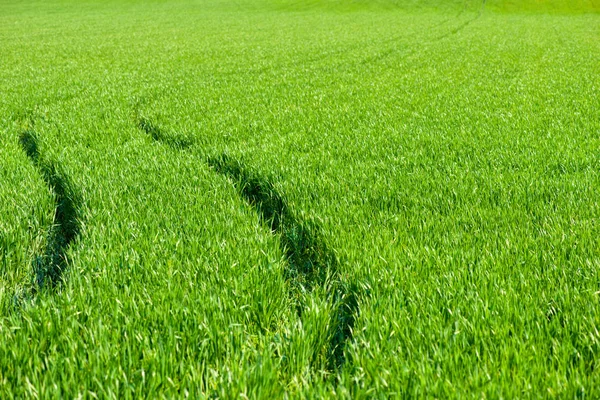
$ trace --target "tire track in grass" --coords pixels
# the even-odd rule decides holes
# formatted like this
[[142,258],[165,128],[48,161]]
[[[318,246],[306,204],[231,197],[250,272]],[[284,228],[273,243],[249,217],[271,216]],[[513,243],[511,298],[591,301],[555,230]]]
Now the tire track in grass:
[[[482,0],[479,10],[476,16],[445,32],[430,39],[424,41],[422,44],[432,44],[440,41],[446,38],[456,34],[464,29],[473,22],[479,19],[484,13],[487,0]],[[394,54],[398,50],[394,46],[387,49],[382,51],[381,51],[374,55],[365,58],[360,61],[360,64],[364,65],[378,62]],[[445,19],[440,22],[427,27],[426,32],[444,25],[451,21],[458,19],[467,11],[467,4],[465,0],[463,8],[455,17]],[[379,43],[381,45],[395,42],[401,38],[408,38],[416,35],[408,35],[400,34],[389,40]],[[419,49],[408,50],[407,55],[411,55],[417,53]]]
[[40,154],[37,135],[32,129],[20,133],[20,145],[48,185],[54,195],[56,205],[53,225],[49,229],[46,246],[44,252],[35,256],[33,262],[33,268],[35,283],[33,290],[33,295],[38,290],[46,288],[53,288],[63,281],[63,274],[67,267],[68,261],[66,253],[72,243],[80,233],[80,198],[67,176],[62,173],[56,164],[43,159]]
[[[327,351],[327,370],[332,371],[340,369],[347,361],[345,351],[346,343],[352,340],[354,324],[359,312],[358,305],[358,286],[345,284],[340,278],[337,257],[325,244],[321,237],[318,227],[301,220],[289,209],[285,200],[277,191],[271,181],[251,171],[240,162],[225,155],[209,158],[206,162],[215,172],[229,178],[242,198],[256,211],[262,222],[270,229],[271,233],[279,236],[281,249],[286,258],[287,266],[285,271],[286,279],[290,282],[292,294],[298,302],[298,315],[302,316],[302,293],[310,292],[318,286],[327,289],[329,302],[333,305],[334,312],[330,319],[328,335],[329,339]],[[165,133],[156,125],[145,119],[138,119],[138,126],[156,141],[161,142],[176,150],[182,150],[192,145],[193,141],[189,138],[181,139]]]
[[281,245],[289,265],[288,276],[293,282],[300,285],[302,290],[311,291],[316,285],[325,283],[329,274],[334,275],[337,265],[334,255],[326,248],[318,238],[314,229],[299,221],[290,211],[285,201],[277,192],[270,181],[250,172],[240,163],[224,155],[218,158],[212,158],[208,160],[208,165],[215,171],[230,178],[240,194],[255,210],[263,222],[270,228],[271,232],[279,234],[281,238]]
[[[277,191],[270,181],[246,168],[242,163],[225,155],[209,159],[207,164],[218,173],[230,178],[241,196],[257,213],[262,221],[273,233],[279,236],[281,249],[287,260],[286,277],[292,286],[293,292],[298,293],[309,292],[318,286],[328,289],[328,297],[335,310],[330,320],[329,343],[327,351],[327,368],[331,371],[341,368],[346,361],[345,354],[345,344],[352,339],[352,332],[358,312],[357,287],[345,285],[340,279],[337,258],[320,237],[318,227],[301,220],[289,209],[285,200]],[[298,314],[302,316],[302,304],[299,304]]]
[[149,135],[150,135],[153,140],[164,143],[173,148],[178,150],[182,150],[187,148],[193,145],[193,141],[189,138],[185,137],[181,137],[170,135],[165,134],[160,128],[148,120],[144,118],[138,118],[138,125],[140,129],[141,129]]
[[456,34],[464,29],[473,22],[479,19],[482,15],[485,9],[486,4],[487,0],[482,0],[482,2],[477,15],[474,17],[464,22],[458,26],[444,34],[434,39],[435,41],[439,41],[448,37]]

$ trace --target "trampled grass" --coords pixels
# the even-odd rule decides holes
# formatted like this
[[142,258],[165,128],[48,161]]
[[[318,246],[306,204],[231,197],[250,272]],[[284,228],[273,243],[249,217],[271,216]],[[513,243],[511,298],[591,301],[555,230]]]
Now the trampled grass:
[[343,1],[226,0],[134,2],[53,2],[26,1],[0,5],[0,138],[0,397],[209,397],[294,398],[349,397],[599,397],[600,324],[600,189],[600,19],[597,1]]

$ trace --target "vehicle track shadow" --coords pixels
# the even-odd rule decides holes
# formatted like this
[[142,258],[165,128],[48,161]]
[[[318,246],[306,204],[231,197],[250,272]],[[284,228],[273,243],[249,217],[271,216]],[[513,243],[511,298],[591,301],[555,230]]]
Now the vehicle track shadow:
[[34,258],[33,265],[35,280],[34,293],[38,290],[48,287],[53,288],[62,282],[64,272],[67,266],[67,258],[66,251],[80,233],[80,197],[74,188],[68,177],[63,174],[55,163],[45,160],[40,156],[37,135],[32,129],[20,133],[20,144],[24,151],[38,170],[54,194],[56,206],[53,225],[49,229],[45,251]]

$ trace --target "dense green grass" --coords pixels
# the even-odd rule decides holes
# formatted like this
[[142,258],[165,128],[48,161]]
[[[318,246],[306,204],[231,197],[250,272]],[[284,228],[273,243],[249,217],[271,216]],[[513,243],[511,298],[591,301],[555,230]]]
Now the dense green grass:
[[0,92],[0,397],[312,397],[598,397],[600,344],[600,170],[600,26],[599,5],[593,1],[312,1],[256,0],[250,1],[56,2],[25,1],[0,5]]

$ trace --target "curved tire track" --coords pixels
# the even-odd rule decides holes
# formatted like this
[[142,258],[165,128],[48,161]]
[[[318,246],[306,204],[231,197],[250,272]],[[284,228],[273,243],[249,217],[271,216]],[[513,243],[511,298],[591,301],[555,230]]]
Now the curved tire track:
[[[354,324],[359,312],[358,302],[359,294],[358,285],[346,285],[340,278],[338,259],[322,240],[319,228],[300,219],[289,209],[286,201],[277,191],[272,182],[245,167],[242,163],[224,154],[219,157],[209,158],[206,162],[215,172],[229,178],[242,198],[256,211],[262,221],[272,233],[279,236],[281,249],[287,261],[286,278],[291,285],[292,295],[301,299],[300,293],[309,292],[318,286],[327,289],[329,302],[333,305],[334,311],[329,324],[327,358],[327,370],[334,371],[339,369],[347,362],[345,349],[346,345],[352,338]],[[145,119],[138,119],[138,127],[155,140],[161,142],[176,150],[182,150],[192,145],[193,141],[187,138],[181,139],[165,133],[156,125]],[[298,304],[297,313],[302,316],[303,304]]]
[[144,118],[138,118],[138,127],[149,135],[155,141],[164,143],[173,148],[178,150],[182,150],[187,148],[194,144],[194,141],[186,137],[178,137],[171,135],[166,134],[157,126],[148,120]]
[[69,180],[55,163],[44,160],[39,153],[38,139],[36,133],[30,129],[20,134],[20,144],[23,149],[50,188],[54,195],[56,205],[53,225],[49,229],[45,251],[41,254],[36,255],[33,262],[33,267],[35,280],[34,293],[38,290],[48,287],[53,288],[62,282],[64,272],[67,266],[67,258],[66,253],[69,247],[79,234],[80,230],[80,197]]
[[[327,368],[331,371],[341,368],[346,361],[345,352],[345,345],[351,338],[355,320],[358,312],[358,303],[357,286],[346,286],[340,279],[338,261],[336,256],[324,243],[317,227],[299,219],[288,207],[286,201],[276,190],[270,181],[250,171],[241,163],[226,156],[208,159],[208,165],[218,173],[229,177],[240,194],[257,213],[273,234],[279,235],[281,250],[285,254],[287,262],[286,277],[291,284],[294,291],[311,291],[318,286],[329,289],[329,300],[335,309],[330,322]],[[302,315],[301,304],[298,313]]]

